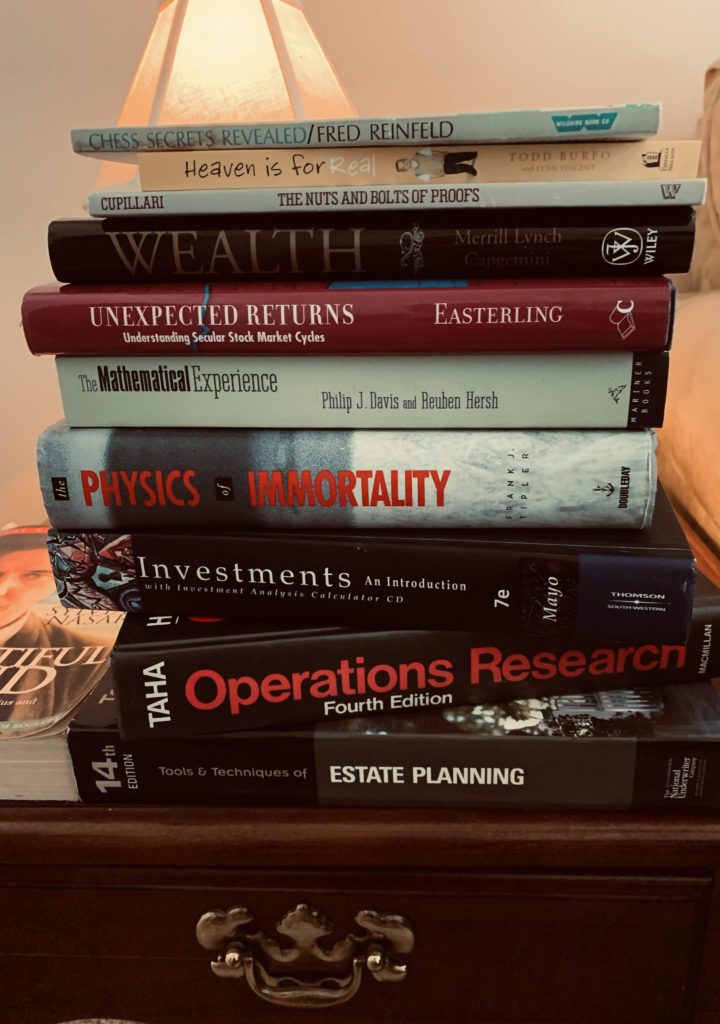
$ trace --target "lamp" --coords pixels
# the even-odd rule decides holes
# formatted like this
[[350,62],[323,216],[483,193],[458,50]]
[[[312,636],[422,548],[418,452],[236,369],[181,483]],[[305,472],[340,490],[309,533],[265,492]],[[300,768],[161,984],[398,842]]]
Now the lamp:
[[[271,121],[348,117],[356,113],[338,76],[309,23],[301,0],[163,0],[118,119],[118,126],[136,125]],[[96,188],[122,184],[134,176],[134,167],[121,163],[104,161]]]

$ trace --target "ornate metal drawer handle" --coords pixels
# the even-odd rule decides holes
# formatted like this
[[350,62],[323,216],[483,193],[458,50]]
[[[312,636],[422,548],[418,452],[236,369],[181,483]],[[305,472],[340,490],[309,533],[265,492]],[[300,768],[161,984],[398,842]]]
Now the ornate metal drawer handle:
[[[255,918],[251,911],[243,907],[208,912],[199,919],[196,928],[197,940],[203,948],[220,952],[210,965],[215,975],[225,978],[245,978],[252,991],[261,998],[274,1004],[305,1009],[332,1007],[349,1000],[360,988],[364,966],[377,981],[402,981],[407,969],[404,960],[414,947],[414,935],[408,922],[403,917],[364,910],[356,915],[355,922],[365,931],[364,935],[349,935],[327,948],[317,941],[333,932],[333,925],[323,915],[305,904],[300,904],[276,925],[276,931],[292,940],[290,945],[281,944],[261,931],[249,932]],[[277,973],[278,968],[291,966],[313,974],[313,980],[304,980]],[[329,968],[332,972],[318,978],[318,972]]]

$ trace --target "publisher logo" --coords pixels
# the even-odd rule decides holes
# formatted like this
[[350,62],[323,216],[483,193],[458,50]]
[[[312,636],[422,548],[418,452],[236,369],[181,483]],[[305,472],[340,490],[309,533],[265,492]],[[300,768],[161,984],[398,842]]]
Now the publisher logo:
[[682,185],[675,183],[673,184],[661,184],[661,190],[663,198],[667,200],[671,200],[676,198]]
[[642,254],[644,245],[642,236],[635,228],[615,228],[605,234],[601,246],[601,251],[604,261],[612,266],[626,266],[635,263]]
[[234,496],[233,481],[231,477],[219,477],[214,479],[215,495],[217,501],[234,501]]
[[617,386],[608,388],[608,393],[614,402],[618,404],[623,393],[627,386],[626,384],[622,384]]
[[614,486],[610,481],[602,485],[600,483],[593,488],[593,492],[598,493],[604,493],[608,497],[612,496],[615,490]]
[[574,112],[570,114],[559,114],[551,115],[555,130],[559,133],[575,133],[599,131],[607,132],[612,128],[617,116],[617,112],[600,111],[598,112]]
[[660,165],[661,155],[660,151],[653,151],[653,152],[642,153],[642,162],[645,167],[650,168],[658,168]]
[[422,252],[422,248],[424,240],[424,232],[420,229],[418,224],[414,224],[411,230],[403,232],[400,237],[400,246],[401,254],[400,263],[401,267],[410,269],[414,272],[418,272],[424,265],[424,257]]
[[67,477],[52,477],[51,481],[53,496],[56,501],[69,501],[70,499]]
[[618,509],[628,509],[630,485],[630,467],[622,466],[620,476],[620,483],[618,495]]
[[609,316],[609,320],[616,328],[620,336],[623,340],[630,336],[635,331],[636,326],[633,314],[634,310],[634,300],[625,300],[619,299],[615,305]]

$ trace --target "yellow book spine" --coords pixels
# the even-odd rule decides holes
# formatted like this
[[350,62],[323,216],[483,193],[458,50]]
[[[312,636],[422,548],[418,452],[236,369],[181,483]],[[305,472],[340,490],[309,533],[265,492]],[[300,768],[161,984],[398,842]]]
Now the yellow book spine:
[[431,183],[436,184],[542,181],[580,181],[653,180],[691,178],[697,174],[700,143],[694,140],[671,142],[650,139],[639,142],[609,142],[509,145],[392,147],[317,149],[248,149],[217,152],[185,151],[137,154],[141,185],[143,191],[296,187],[300,186],[327,187]]

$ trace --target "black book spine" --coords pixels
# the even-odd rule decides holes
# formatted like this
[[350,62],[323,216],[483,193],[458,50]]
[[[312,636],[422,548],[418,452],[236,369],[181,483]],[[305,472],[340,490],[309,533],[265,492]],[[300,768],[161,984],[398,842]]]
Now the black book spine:
[[627,424],[628,428],[642,428],[648,426],[662,426],[666,401],[669,366],[669,352],[659,353],[636,353],[633,358],[633,365],[630,386],[630,398]]
[[644,739],[633,736],[532,735],[516,736],[478,734],[480,723],[458,713],[455,722],[433,720],[427,731],[356,732],[339,730],[310,733],[252,733],[220,740],[197,739],[180,742],[124,742],[114,730],[70,730],[70,751],[81,801],[100,804],[273,805],[347,807],[432,807],[599,808],[626,809],[634,806],[679,811],[691,809],[717,810],[720,805],[720,749],[718,743],[685,737],[671,740]]
[[377,535],[365,533],[144,534],[68,533],[51,531],[49,545],[59,596],[68,606],[142,611],[148,614],[215,615],[305,625],[341,625],[510,632],[519,629],[531,635],[636,641],[639,634],[646,642],[685,643],[689,633],[695,574],[690,549],[634,549],[626,533],[627,549],[619,538],[609,551],[577,544],[542,546],[522,538],[503,540],[489,530],[481,541],[463,532],[444,538],[435,534],[400,533]]
[[116,218],[54,221],[50,224],[48,240],[51,265],[58,281],[91,284],[240,280],[527,277],[681,273],[689,268],[694,236],[694,212],[689,208],[649,209],[461,211],[331,215],[263,216],[146,219],[142,224]]
[[215,742],[201,739],[182,744],[151,741],[138,743],[123,740],[114,728],[71,728],[68,742],[80,798],[85,803],[120,804],[171,804],[310,805],[317,803],[317,793],[312,733],[276,735],[269,744],[267,734],[251,734],[227,743],[220,749]]
[[130,636],[141,631],[128,621],[112,654],[120,731],[126,739],[172,738],[234,732],[247,729],[298,726],[364,716],[577,693],[688,682],[720,674],[720,595],[696,600],[690,636],[686,645],[651,643],[593,645],[550,638],[502,637],[447,631],[400,631],[311,633],[237,641],[199,636],[197,642],[172,639],[179,623],[167,616],[148,620],[138,644]]

